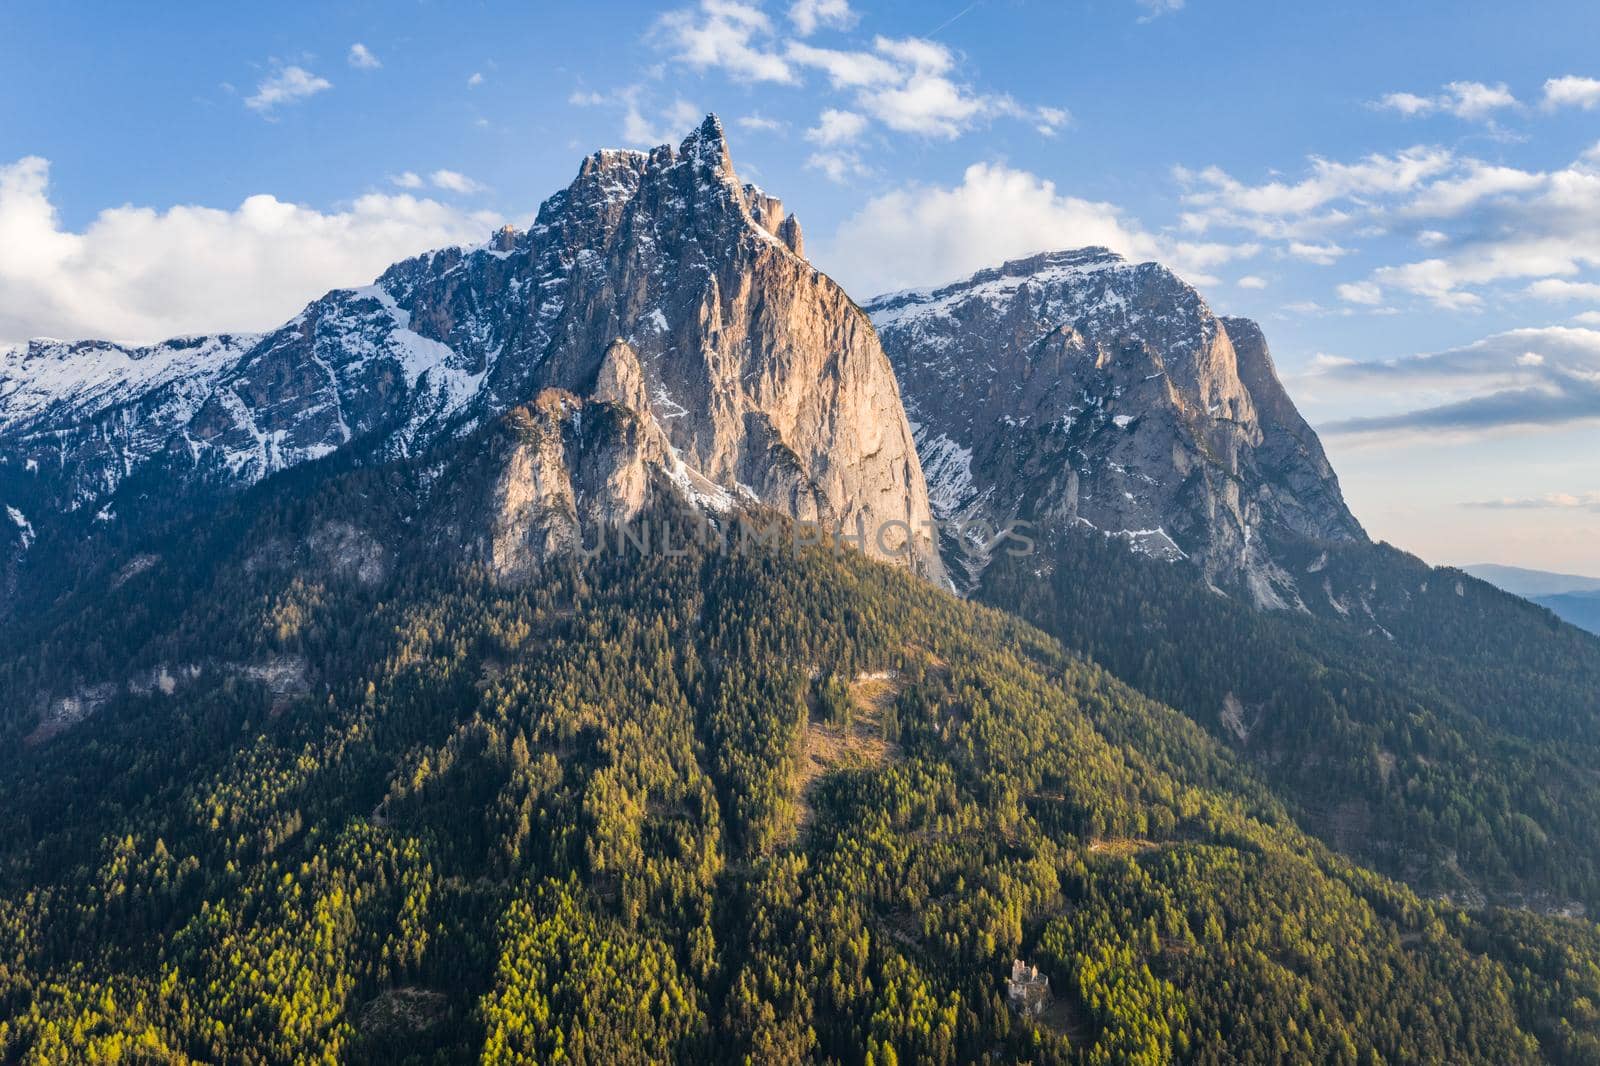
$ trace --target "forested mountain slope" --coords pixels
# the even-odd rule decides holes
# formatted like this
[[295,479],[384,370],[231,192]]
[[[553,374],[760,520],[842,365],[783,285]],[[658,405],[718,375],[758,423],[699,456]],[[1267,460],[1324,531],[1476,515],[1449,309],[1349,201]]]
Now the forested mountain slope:
[[[1142,1062],[1591,1061],[1600,941],[1588,923],[1452,909],[1352,865],[1303,834],[1250,771],[1186,718],[1124,687],[1035,630],[850,551],[751,543],[742,549],[556,558],[536,582],[508,581],[437,550],[433,458],[348,469],[335,458],[274,476],[203,523],[179,523],[141,545],[142,566],[119,565],[6,642],[0,796],[13,830],[0,836],[0,1052],[9,1060],[481,1062],[543,1061]],[[1040,1022],[1022,1020],[1003,1004],[1001,978],[1017,955],[1043,966],[1058,1000]],[[19,707],[64,685],[111,687],[91,714],[43,737]],[[644,519],[696,529],[663,495]],[[492,452],[484,431],[465,440],[460,464]]]
[[[939,288],[880,297],[868,305],[901,380],[952,571],[978,599],[1017,612],[1114,671],[1121,679],[1185,712],[1254,763],[1308,826],[1332,844],[1432,892],[1473,904],[1491,898],[1551,910],[1600,912],[1600,788],[1600,643],[1541,610],[1454,570],[1439,570],[1367,537],[1347,507],[1326,453],[1279,380],[1263,333],[1253,321],[1214,315],[1200,294],[1164,267],[1089,248],[1013,261]],[[1020,540],[1005,529],[1025,530],[1032,551],[1018,552]]]
[[1137,556],[1097,535],[1069,533],[1043,543],[1039,557],[1004,560],[993,568],[981,596],[1022,614],[1152,697],[1184,711],[1255,766],[1306,826],[1336,847],[1433,892],[1473,905],[1494,899],[1544,910],[1595,913],[1600,909],[1600,794],[1593,769],[1600,764],[1600,642],[1542,609],[1455,570],[1433,568],[1382,544],[1330,552],[1324,564],[1335,581],[1370,586],[1373,613],[1340,620],[1255,610],[1220,596],[1193,572]]

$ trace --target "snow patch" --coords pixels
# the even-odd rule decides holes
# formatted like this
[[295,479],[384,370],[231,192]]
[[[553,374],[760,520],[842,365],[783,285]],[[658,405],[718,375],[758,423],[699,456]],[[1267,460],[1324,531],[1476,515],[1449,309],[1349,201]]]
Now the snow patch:
[[972,471],[972,450],[943,435],[928,435],[922,426],[912,423],[915,446],[922,465],[930,506],[935,517],[945,521],[972,497],[975,488]]
[[5,508],[10,518],[20,531],[20,537],[23,550],[30,548],[36,538],[33,528],[22,512],[7,504]]

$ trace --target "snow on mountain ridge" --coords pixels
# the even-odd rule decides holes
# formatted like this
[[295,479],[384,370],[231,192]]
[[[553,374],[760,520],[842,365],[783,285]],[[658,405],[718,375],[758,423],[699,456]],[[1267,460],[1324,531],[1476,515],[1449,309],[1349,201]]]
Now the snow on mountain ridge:
[[42,338],[0,353],[0,433],[58,404],[99,407],[117,402],[117,397],[156,387],[174,378],[217,372],[261,339],[259,334],[223,334],[177,337],[150,346],[130,347],[103,341],[68,342]]

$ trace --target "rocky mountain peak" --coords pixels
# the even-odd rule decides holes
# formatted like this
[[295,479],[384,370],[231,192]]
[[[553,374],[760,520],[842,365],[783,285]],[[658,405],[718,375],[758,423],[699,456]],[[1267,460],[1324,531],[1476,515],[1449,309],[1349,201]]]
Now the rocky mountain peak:
[[706,172],[720,180],[732,185],[737,185],[730,150],[722,123],[716,114],[711,113],[702,121],[701,125],[684,139],[679,150],[680,159],[701,171]]
[[[1019,517],[1049,528],[1093,528],[1158,558],[1195,564],[1219,587],[1237,588],[1260,607],[1303,606],[1296,570],[1307,547],[1322,541],[1364,540],[1310,427],[1300,418],[1275,374],[1258,327],[1217,317],[1197,291],[1159,263],[1131,263],[1104,248],[1083,248],[1018,259],[945,286],[882,296],[867,306],[899,375],[939,518],[1000,526]],[[976,588],[989,561],[985,545],[957,538],[945,545],[956,569]]]
[[[889,363],[867,318],[833,281],[805,262],[799,224],[777,198],[739,180],[720,121],[711,115],[675,149],[602,150],[585,157],[570,185],[544,201],[528,231],[501,230],[477,247],[442,249],[394,265],[371,286],[328,293],[283,327],[262,337],[171,342],[152,354],[118,348],[117,371],[90,387],[62,388],[33,362],[7,362],[0,388],[0,441],[29,475],[0,462],[0,496],[14,496],[45,537],[36,514],[103,513],[125,522],[139,510],[116,500],[156,469],[169,488],[202,483],[227,490],[347,447],[378,460],[421,453],[521,408],[549,441],[537,470],[555,461],[628,474],[577,481],[595,491],[625,483],[629,505],[603,514],[631,514],[640,493],[661,480],[637,476],[637,469],[656,468],[694,500],[733,498],[803,520],[884,532],[868,542],[868,552],[942,578],[921,468]],[[603,442],[590,431],[607,419],[557,418],[553,408],[527,406],[551,388],[577,401],[633,413],[640,433]],[[612,449],[597,468],[578,457],[590,445]]]

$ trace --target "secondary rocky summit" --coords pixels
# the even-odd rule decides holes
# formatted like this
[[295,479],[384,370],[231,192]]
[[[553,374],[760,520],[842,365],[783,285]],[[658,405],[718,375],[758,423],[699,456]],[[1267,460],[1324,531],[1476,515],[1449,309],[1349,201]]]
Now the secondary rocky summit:
[[1158,263],[1133,264],[1099,247],[1016,260],[945,287],[881,296],[867,306],[898,374],[917,437],[936,516],[959,527],[946,541],[947,562],[967,588],[978,587],[996,545],[993,531],[1021,519],[1047,532],[1076,526],[1123,538],[1135,549],[1162,559],[1193,561],[1218,587],[1238,589],[1260,607],[1304,606],[1300,585],[1322,546],[1366,540],[1314,433],[1294,408],[1275,373],[1263,335],[1253,322],[1217,317],[1195,290]]
[[[591,403],[629,410],[634,427],[627,456],[602,441],[607,458],[577,480],[621,493],[598,508],[614,521],[636,514],[659,484],[675,484],[694,499],[769,508],[795,518],[870,530],[866,550],[942,578],[921,469],[891,368],[868,319],[836,284],[805,260],[799,224],[776,199],[738,180],[719,121],[712,115],[680,144],[644,152],[605,150],[586,158],[573,184],[544,203],[527,233],[504,230],[481,246],[437,251],[397,264],[368,287],[330,292],[281,328],[263,336],[191,338],[147,348],[36,342],[0,361],[0,498],[30,520],[33,537],[92,535],[94,522],[128,520],[157,494],[243,486],[289,466],[348,448],[382,458],[416,455],[520,408],[522,424],[558,427]],[[595,504],[568,479],[565,488],[538,487],[541,515]],[[570,466],[588,437],[568,433],[558,461]],[[609,468],[638,463],[656,473],[640,482]],[[511,554],[515,570],[537,560],[531,548]],[[486,500],[497,513],[519,513],[517,504]],[[528,546],[544,542],[546,530],[526,530]]]

